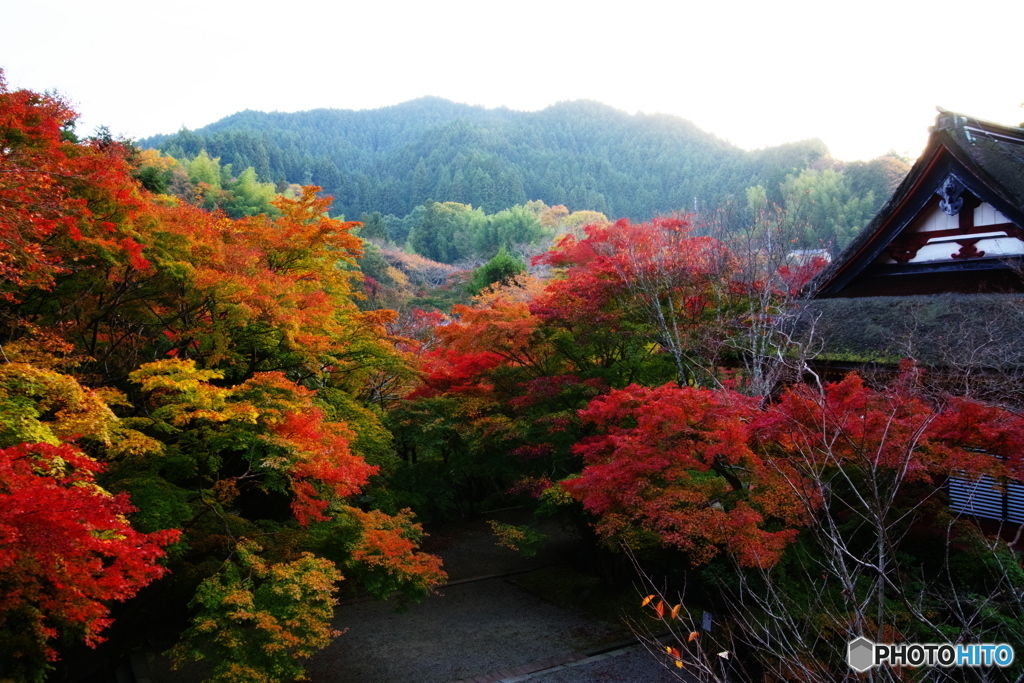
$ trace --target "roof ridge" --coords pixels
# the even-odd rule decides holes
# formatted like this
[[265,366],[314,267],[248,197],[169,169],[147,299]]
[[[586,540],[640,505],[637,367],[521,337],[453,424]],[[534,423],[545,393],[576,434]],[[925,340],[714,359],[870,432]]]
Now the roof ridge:
[[936,107],[938,112],[935,125],[931,128],[933,133],[941,130],[954,131],[963,130],[969,142],[973,142],[972,135],[980,135],[1001,141],[1017,144],[1024,144],[1024,127],[1012,126],[969,116],[940,107]]

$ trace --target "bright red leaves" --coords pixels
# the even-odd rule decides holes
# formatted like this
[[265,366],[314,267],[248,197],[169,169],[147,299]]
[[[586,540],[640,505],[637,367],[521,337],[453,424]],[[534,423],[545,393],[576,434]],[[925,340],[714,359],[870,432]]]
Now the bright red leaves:
[[634,385],[596,399],[579,415],[600,430],[600,435],[583,440],[574,449],[587,462],[580,477],[563,482],[566,489],[582,500],[587,509],[599,516],[598,529],[605,536],[621,535],[632,523],[655,533],[666,544],[686,549],[697,563],[707,561],[722,547],[735,554],[743,565],[763,566],[773,564],[796,532],[793,528],[772,532],[763,529],[766,518],[783,519],[789,527],[802,522],[801,510],[785,497],[786,485],[751,447],[750,423],[757,414],[757,400],[729,391],[702,390],[668,384],[652,390]]
[[[103,466],[68,445],[55,446],[42,443],[0,449],[0,545],[0,634],[13,624],[22,623],[31,634],[7,634],[16,649],[20,643],[32,649],[56,637],[59,629],[70,627],[83,633],[86,644],[94,645],[102,640],[99,634],[111,621],[106,601],[127,599],[166,571],[158,562],[164,554],[162,548],[178,539],[177,529],[143,534],[132,529],[124,516],[134,510],[125,494],[111,495],[96,485],[93,477]],[[44,655],[55,659],[55,650],[44,644]]]
[[892,500],[912,494],[908,485],[923,481],[934,487],[953,474],[1020,477],[1024,419],[962,398],[936,405],[917,393],[910,377],[883,392],[869,388],[855,374],[818,392],[804,385],[792,386],[777,402],[761,410],[753,400],[725,390],[712,391],[667,385],[654,389],[631,386],[595,400],[579,414],[601,432],[574,447],[587,460],[581,476],[562,484],[599,518],[598,529],[605,537],[627,536],[633,524],[656,534],[662,543],[686,550],[696,564],[707,561],[721,550],[732,553],[741,565],[765,567],[774,564],[801,527],[809,523],[825,498],[835,473],[857,480],[859,471],[870,471],[877,482],[892,482]]

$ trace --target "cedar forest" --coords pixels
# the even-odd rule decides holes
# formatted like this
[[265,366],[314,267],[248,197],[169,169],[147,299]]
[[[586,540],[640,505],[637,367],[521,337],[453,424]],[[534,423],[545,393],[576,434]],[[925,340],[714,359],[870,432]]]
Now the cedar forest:
[[[238,114],[210,128],[131,144],[105,133],[78,138],[74,112],[56,96],[9,88],[0,74],[0,680],[44,681],[97,648],[116,659],[148,637],[171,643],[175,661],[208,661],[211,682],[284,681],[302,676],[302,662],[331,641],[333,605],[340,586],[382,599],[396,592],[417,600],[446,580],[440,559],[419,550],[423,522],[454,519],[512,503],[561,519],[606,554],[634,556],[644,575],[686,576],[730,615],[719,636],[734,656],[731,680],[760,671],[783,680],[852,680],[841,644],[858,635],[921,642],[1024,642],[1024,569],[1008,544],[948,510],[942,483],[954,473],[1023,479],[1024,417],[990,402],[935,392],[924,366],[905,360],[898,378],[882,387],[855,375],[822,386],[804,371],[816,349],[802,304],[823,247],[842,247],[867,222],[909,167],[895,156],[850,165],[833,160],[816,140],[749,154],[665,118],[649,117],[628,137],[629,118],[590,102],[560,105],[533,118],[426,99],[391,109],[376,123],[361,112],[329,129],[330,112],[284,115]],[[685,638],[692,609],[656,589],[644,603],[654,618],[685,634],[666,654],[677,665],[715,681],[721,671]],[[497,536],[512,545],[534,538],[530,528],[496,525]],[[320,121],[322,152],[304,148]],[[305,117],[290,135],[282,132],[285,116]],[[660,151],[649,167],[643,145]],[[580,134],[594,120],[593,140]]]

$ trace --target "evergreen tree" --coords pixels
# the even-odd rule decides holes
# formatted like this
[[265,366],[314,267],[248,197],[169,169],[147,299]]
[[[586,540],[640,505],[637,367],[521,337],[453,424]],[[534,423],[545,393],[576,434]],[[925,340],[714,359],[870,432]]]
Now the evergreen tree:
[[484,265],[474,270],[468,287],[471,294],[477,295],[484,289],[496,283],[507,284],[518,274],[526,272],[526,264],[521,260],[513,256],[502,246],[494,257]]

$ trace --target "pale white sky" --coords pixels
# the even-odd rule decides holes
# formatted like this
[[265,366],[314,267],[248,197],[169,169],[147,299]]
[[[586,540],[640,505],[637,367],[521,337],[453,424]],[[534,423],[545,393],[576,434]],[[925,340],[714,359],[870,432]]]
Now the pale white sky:
[[811,137],[823,138],[836,158],[868,159],[892,149],[917,156],[939,106],[1014,126],[1024,120],[1021,44],[1024,4],[1021,0],[861,0],[853,3],[824,0],[631,0],[618,2],[545,0],[308,0],[304,2],[215,0],[0,0],[3,31],[0,60],[10,86],[61,92],[82,114],[80,131],[89,132],[102,123],[118,134],[136,138],[202,126],[242,109],[296,111],[322,107],[351,109],[378,108],[428,94],[490,107],[536,110],[562,100],[594,99],[628,112],[675,114],[748,150]]

